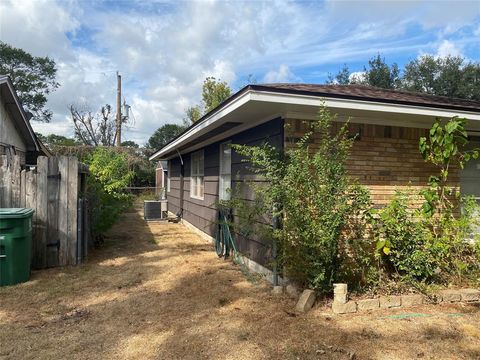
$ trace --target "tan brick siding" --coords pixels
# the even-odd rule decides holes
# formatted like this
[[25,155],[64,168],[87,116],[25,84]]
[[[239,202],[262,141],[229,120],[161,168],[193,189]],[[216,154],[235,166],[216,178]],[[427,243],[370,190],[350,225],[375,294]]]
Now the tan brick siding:
[[[347,168],[351,176],[370,189],[374,205],[383,206],[391,199],[396,190],[410,190],[416,193],[422,188],[426,186],[429,176],[439,172],[436,168],[426,163],[421,156],[418,147],[419,137],[428,135],[428,130],[426,129],[366,124],[349,124],[349,131],[352,135],[359,134],[353,145],[350,157],[347,163]],[[290,119],[286,121],[285,138],[285,144],[286,148],[290,146],[307,131],[308,124],[302,120]],[[450,186],[459,187],[459,168],[450,168]],[[312,151],[316,149],[315,144],[321,140],[315,134],[311,147]],[[335,123],[331,130],[336,131],[344,124]]]

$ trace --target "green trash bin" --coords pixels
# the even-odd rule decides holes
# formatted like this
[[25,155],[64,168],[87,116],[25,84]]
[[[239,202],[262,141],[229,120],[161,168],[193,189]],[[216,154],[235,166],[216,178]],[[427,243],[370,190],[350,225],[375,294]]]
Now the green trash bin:
[[2,208],[0,211],[0,286],[12,285],[30,280],[30,275],[31,252],[32,244],[32,216],[35,210],[24,208]]

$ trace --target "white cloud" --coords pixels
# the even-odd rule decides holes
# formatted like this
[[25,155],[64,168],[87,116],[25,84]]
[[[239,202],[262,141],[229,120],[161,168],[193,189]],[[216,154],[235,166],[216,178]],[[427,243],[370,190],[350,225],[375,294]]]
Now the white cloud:
[[453,56],[463,56],[462,51],[454,42],[447,40],[443,40],[438,47],[436,54],[436,56],[440,57]]
[[357,71],[359,72],[352,72],[349,76],[350,83],[351,82],[360,83],[366,79],[366,72],[362,71]]
[[[387,1],[381,2],[328,1],[324,2],[229,2],[217,1],[163,2],[158,3],[139,1],[108,2],[79,0],[0,0],[0,40],[40,56],[50,55],[57,63],[60,88],[50,95],[48,105],[54,112],[54,119],[51,124],[33,124],[43,132],[56,132],[69,135],[72,131],[69,121],[68,106],[75,102],[87,103],[94,110],[106,103],[115,104],[116,69],[121,71],[123,82],[123,95],[131,106],[136,119],[135,126],[124,131],[127,138],[144,144],[156,128],[168,122],[181,122],[186,108],[199,102],[202,84],[205,76],[214,76],[234,85],[250,73],[266,82],[291,82],[305,79],[304,74],[325,74],[324,65],[364,61],[379,51],[386,56],[393,54],[415,54],[421,52],[462,53],[479,41],[471,36],[461,38],[457,30],[470,26],[479,37],[480,27],[474,19],[480,15],[480,8],[473,2],[457,2],[454,7],[448,2]],[[406,33],[411,26],[423,28],[412,35]],[[449,40],[443,40],[447,33]]]
[[279,66],[277,70],[274,70],[268,71],[264,77],[264,82],[267,83],[278,83],[297,82],[300,80],[289,68],[289,67],[283,64]]

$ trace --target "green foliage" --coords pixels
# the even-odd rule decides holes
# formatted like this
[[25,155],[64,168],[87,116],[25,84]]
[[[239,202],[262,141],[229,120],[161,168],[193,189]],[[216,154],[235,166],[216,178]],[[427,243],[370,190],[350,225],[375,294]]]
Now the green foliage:
[[202,88],[202,104],[190,107],[186,111],[186,117],[183,122],[188,126],[190,121],[190,123],[194,123],[200,119],[204,115],[214,109],[231,96],[232,90],[226,82],[221,80],[214,77],[207,77],[204,81]]
[[146,145],[147,149],[158,150],[167,144],[171,140],[185,130],[184,126],[176,124],[165,124],[158,128],[149,139]]
[[224,101],[231,96],[231,90],[227,83],[224,81],[217,80],[215,77],[207,77],[204,82],[202,89],[202,99],[205,111],[207,113],[214,109]]
[[480,63],[468,61],[464,58],[457,56],[436,57],[429,55],[423,55],[408,62],[401,71],[395,63],[390,65],[379,54],[368,61],[368,67],[364,67],[364,75],[360,77],[352,77],[349,69],[346,63],[335,76],[329,75],[327,84],[338,84],[342,85],[353,84],[360,84],[374,86],[382,88],[404,90],[424,93],[435,95],[461,98],[471,100],[480,100]]
[[428,187],[419,193],[424,199],[423,205],[414,211],[409,210],[407,195],[399,192],[386,208],[380,210],[374,226],[377,242],[377,249],[386,266],[392,266],[396,273],[408,280],[445,282],[462,280],[479,274],[478,255],[478,234],[474,235],[478,229],[480,209],[474,198],[460,197],[455,188],[448,186],[448,178],[450,169],[455,166],[461,168],[472,158],[478,158],[478,149],[466,150],[468,136],[465,128],[467,120],[454,117],[444,125],[437,119],[429,132],[428,138],[422,137],[419,142],[419,149],[425,161],[437,167],[438,173],[429,177]]
[[408,277],[413,280],[424,280],[432,277],[436,268],[436,262],[432,252],[432,245],[428,230],[423,224],[416,219],[414,212],[409,209],[409,198],[407,194],[402,192],[397,192],[392,201],[384,208],[378,212],[379,218],[373,221],[377,240],[377,249],[385,262],[394,269],[397,274]]
[[327,84],[331,84],[346,85],[350,84],[350,75],[351,75],[348,67],[347,64],[344,64],[341,70],[334,76],[330,73],[328,76]]
[[424,160],[436,166],[439,170],[439,174],[431,175],[428,182],[429,187],[422,192],[425,199],[423,210],[425,214],[431,217],[438,212],[437,222],[441,221],[441,215],[445,216],[452,217],[453,205],[450,198],[455,195],[455,189],[447,186],[447,181],[450,169],[453,165],[457,165],[463,168],[465,163],[472,158],[477,159],[479,155],[479,149],[470,150],[466,150],[465,147],[468,142],[468,135],[465,128],[467,120],[455,117],[443,126],[438,118],[430,130],[428,138],[424,137],[420,138],[419,145],[419,149]]
[[75,146],[81,144],[74,139],[65,137],[65,136],[53,134],[48,134],[50,135],[45,136],[39,133],[36,133],[37,136],[43,144],[44,144],[49,148],[57,146]]
[[461,98],[472,100],[480,100],[480,83],[478,80],[480,77],[480,64],[468,61],[463,58],[458,56],[436,57],[429,55],[423,55],[409,62],[405,67],[403,79],[403,88],[413,91],[422,92],[429,94]]
[[35,57],[21,49],[13,47],[5,43],[0,41],[0,74],[9,75],[25,110],[31,112],[34,120],[38,121],[49,122],[52,116],[52,112],[46,108],[47,99],[47,95],[56,89],[59,85],[55,80],[57,70],[55,66],[55,61],[47,57]]
[[[286,150],[284,156],[268,143],[258,147],[234,145],[233,149],[247,158],[254,172],[269,180],[268,185],[255,188],[257,194],[261,194],[266,209],[280,208],[277,214],[282,217],[282,227],[274,233],[279,245],[281,255],[280,259],[288,277],[320,292],[327,292],[338,275],[339,263],[339,244],[342,232],[348,222],[349,216],[362,206],[356,196],[356,189],[347,176],[345,165],[353,140],[348,136],[347,125],[343,126],[337,133],[332,132],[331,125],[334,118],[323,106],[316,121],[310,124],[312,129],[292,148]],[[318,150],[312,152],[309,145],[314,131],[321,136]]]
[[369,65],[369,68],[364,67],[365,77],[365,84],[368,85],[381,88],[390,89],[399,87],[400,81],[400,73],[398,67],[395,63],[390,66],[385,62],[385,58],[382,58],[380,54],[376,54],[378,55],[368,61]]
[[124,140],[121,144],[122,147],[139,148],[139,145],[133,141],[129,140],[125,141]]
[[111,148],[97,147],[87,160],[90,172],[88,187],[89,195],[89,201],[93,210],[93,229],[97,234],[103,233],[111,227],[117,219],[119,214],[131,206],[132,197],[122,192],[124,187],[128,186],[134,175],[134,172],[130,170],[128,160],[126,153],[118,152]]

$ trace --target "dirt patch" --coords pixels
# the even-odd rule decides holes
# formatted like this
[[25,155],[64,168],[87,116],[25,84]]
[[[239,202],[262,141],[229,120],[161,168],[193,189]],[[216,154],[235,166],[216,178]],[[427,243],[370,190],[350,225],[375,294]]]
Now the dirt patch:
[[295,302],[285,297],[275,297],[270,294],[271,287],[263,281],[253,283],[244,276],[238,267],[217,257],[210,245],[180,224],[145,223],[139,213],[126,213],[108,235],[103,248],[93,253],[88,263],[75,267],[48,270],[34,273],[31,281],[17,286],[0,288],[0,359],[47,359],[58,358],[83,359],[351,359],[480,359],[480,309],[473,305],[440,305],[390,311],[379,310],[374,312],[343,316],[334,316],[324,303],[305,315],[293,314]]

